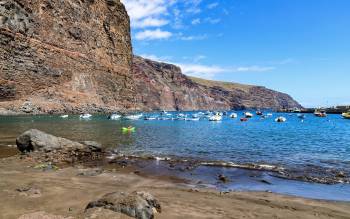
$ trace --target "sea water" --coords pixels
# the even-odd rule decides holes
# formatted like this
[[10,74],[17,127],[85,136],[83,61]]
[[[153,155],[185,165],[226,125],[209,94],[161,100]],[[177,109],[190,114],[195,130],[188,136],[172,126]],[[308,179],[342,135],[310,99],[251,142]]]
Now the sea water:
[[[264,170],[272,168],[286,174],[286,178],[299,179],[298,186],[283,188],[286,183],[280,183],[281,180],[285,182],[278,173],[259,172],[261,178],[266,178],[274,184],[253,184],[250,175],[246,180],[243,176],[233,184],[227,187],[233,189],[246,189],[261,190],[268,189],[279,192],[300,195],[296,190],[298,188],[305,192],[310,190],[308,181],[337,183],[337,179],[341,183],[333,186],[323,185],[330,193],[335,194],[334,188],[339,194],[335,199],[350,200],[350,190],[348,184],[342,182],[341,178],[335,177],[341,175],[350,176],[350,120],[345,120],[339,115],[330,115],[325,118],[319,118],[308,113],[303,121],[294,114],[275,113],[272,117],[264,118],[255,116],[247,122],[241,122],[238,118],[234,119],[224,116],[222,121],[216,122],[211,122],[204,118],[198,121],[170,120],[125,120],[121,119],[116,121],[108,120],[106,115],[95,115],[89,120],[83,120],[76,116],[70,116],[66,119],[55,116],[24,116],[0,117],[0,145],[14,145],[16,136],[29,129],[35,128],[57,136],[65,137],[77,141],[91,140],[101,142],[105,147],[114,149],[120,153],[129,155],[163,157],[199,161],[203,163],[222,163],[240,165],[257,165]],[[217,168],[229,176],[236,177],[246,170],[229,169],[222,167],[214,167],[210,170],[206,167],[201,166],[195,171],[209,172]],[[137,131],[128,133],[122,132],[122,127],[135,126]],[[286,123],[278,123],[273,120],[279,116],[287,117]],[[318,198],[334,199],[330,197],[311,195],[311,197]],[[185,112],[189,117],[195,112]],[[173,112],[171,117],[175,118],[177,113]],[[149,116],[159,116],[156,113]],[[294,183],[296,181],[290,181],[289,185]],[[243,112],[236,112],[241,116]]]

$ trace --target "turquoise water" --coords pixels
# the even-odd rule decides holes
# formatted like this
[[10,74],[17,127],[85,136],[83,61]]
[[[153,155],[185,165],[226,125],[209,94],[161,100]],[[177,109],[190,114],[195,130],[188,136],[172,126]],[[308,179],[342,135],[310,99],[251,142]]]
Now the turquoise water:
[[[63,119],[58,116],[30,116],[0,117],[0,145],[15,145],[15,137],[26,130],[34,128],[56,135],[79,141],[86,140],[94,140],[102,143],[105,147],[112,148],[121,153],[144,156],[149,155],[160,157],[184,158],[203,161],[223,161],[241,165],[254,164],[271,165],[282,171],[273,174],[292,179],[330,183],[347,181],[350,174],[350,120],[342,119],[340,115],[330,115],[326,118],[318,118],[309,113],[303,122],[294,114],[284,114],[274,113],[273,117],[264,119],[255,116],[247,122],[241,122],[237,119],[232,119],[227,116],[220,122],[210,122],[206,119],[195,121],[154,120],[150,121],[141,120],[133,121],[122,120],[116,121],[108,120],[106,115],[94,115],[91,120],[80,120],[78,116],[71,116],[67,119]],[[129,125],[136,126],[136,131],[132,133],[122,133],[121,128]],[[287,123],[276,123],[274,119],[281,115],[287,118]],[[340,172],[347,177],[337,178]],[[243,112],[238,112],[239,118]],[[192,115],[191,111],[185,114]]]
[[[310,114],[303,122],[294,114],[276,114],[272,117],[265,119],[255,116],[247,122],[241,122],[237,119],[232,119],[227,116],[220,122],[210,122],[206,119],[198,121],[181,121],[163,120],[147,121],[143,120],[131,121],[122,120],[116,121],[109,120],[103,115],[93,116],[91,120],[81,120],[76,116],[71,116],[67,119],[63,119],[58,116],[34,116],[0,117],[0,144],[15,144],[15,137],[26,130],[36,128],[58,136],[61,136],[75,140],[93,140],[101,142],[104,146],[114,148],[126,154],[151,155],[162,157],[168,156],[187,157],[204,160],[233,162],[241,164],[248,163],[270,164],[280,166],[293,168],[310,167],[332,168],[337,170],[350,171],[350,120],[342,119],[340,115],[330,115],[326,118],[317,118]],[[121,128],[128,125],[136,126],[136,132],[126,134],[121,132]],[[274,118],[281,115],[287,117],[287,123],[274,123]]]

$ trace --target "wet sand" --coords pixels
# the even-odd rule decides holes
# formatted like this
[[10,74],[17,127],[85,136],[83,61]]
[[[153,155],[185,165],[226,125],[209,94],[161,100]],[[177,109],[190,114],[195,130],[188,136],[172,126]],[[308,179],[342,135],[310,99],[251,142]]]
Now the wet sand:
[[[156,214],[156,218],[350,218],[350,203],[312,200],[263,192],[237,192],[221,193],[215,190],[203,189],[194,189],[189,185],[163,177],[147,177],[138,175],[131,169],[109,169],[96,176],[82,176],[78,174],[83,171],[84,167],[67,167],[62,169],[45,171],[33,168],[37,163],[30,159],[20,159],[19,155],[0,159],[0,218],[17,218],[22,215],[35,212],[44,211],[51,214],[74,218],[85,218],[84,209],[89,202],[97,199],[107,193],[118,191],[146,191],[154,195],[160,202],[162,206],[162,214]],[[114,218],[128,218],[119,215]]]

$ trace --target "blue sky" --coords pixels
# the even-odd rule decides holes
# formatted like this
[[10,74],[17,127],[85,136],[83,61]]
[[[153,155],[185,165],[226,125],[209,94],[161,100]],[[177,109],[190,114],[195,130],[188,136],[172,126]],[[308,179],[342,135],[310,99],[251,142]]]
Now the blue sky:
[[134,53],[145,57],[176,64],[180,66],[185,74],[210,79],[237,82],[265,86],[269,88],[288,93],[305,106],[316,106],[350,104],[350,71],[350,0],[344,0],[173,0],[122,0],[125,4],[131,18],[133,45]]

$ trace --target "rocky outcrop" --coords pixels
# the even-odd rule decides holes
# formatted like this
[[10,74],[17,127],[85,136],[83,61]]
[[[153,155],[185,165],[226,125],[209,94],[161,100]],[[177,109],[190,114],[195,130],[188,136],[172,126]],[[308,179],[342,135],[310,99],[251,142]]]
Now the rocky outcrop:
[[133,58],[132,53],[129,18],[123,4],[117,0],[0,0],[0,114],[13,115],[17,113],[39,114],[44,113],[78,113],[87,112],[91,113],[138,110],[155,110],[159,109],[180,110],[259,108],[282,108],[299,107],[300,105],[287,95],[261,87],[213,82],[188,78],[182,74],[180,68],[170,64],[160,63],[138,57]]
[[157,109],[170,110],[201,110],[205,109],[214,110],[223,109],[221,110],[252,108],[267,108],[280,109],[285,108],[302,107],[295,101],[289,95],[271,90],[264,87],[245,85],[235,83],[211,81],[197,78],[191,78],[184,75],[179,67],[171,64],[157,62],[147,59],[141,57],[135,56],[133,60],[133,73],[135,80],[136,90],[139,95],[137,99],[141,106],[145,110],[153,110]]
[[86,141],[81,143],[69,140],[61,137],[57,137],[35,129],[32,129],[25,132],[16,138],[16,143],[18,150],[24,153],[33,152],[37,152],[36,156],[37,161],[60,163],[62,162],[67,163],[72,163],[78,161],[91,161],[95,159],[102,159],[103,155],[103,148],[99,143],[91,141]]
[[129,17],[122,3],[118,0],[90,0],[86,1],[68,0],[1,0],[0,5],[0,108],[20,112],[30,113],[81,112],[85,111],[94,112],[133,109],[135,93],[130,71],[132,60],[132,49],[130,35]]
[[159,203],[151,194],[144,192],[134,192],[129,194],[124,192],[115,192],[104,195],[101,199],[91,202],[87,205],[86,210],[93,208],[103,208],[117,212],[119,212],[138,219],[153,219],[156,212],[161,213],[161,207]]

